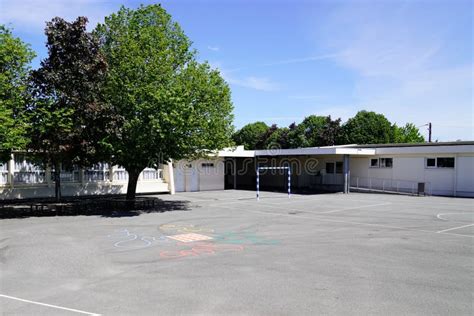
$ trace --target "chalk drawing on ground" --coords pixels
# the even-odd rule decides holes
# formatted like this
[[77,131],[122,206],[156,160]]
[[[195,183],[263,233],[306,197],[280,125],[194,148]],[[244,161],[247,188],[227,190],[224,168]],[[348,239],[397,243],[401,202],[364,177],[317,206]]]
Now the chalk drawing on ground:
[[213,238],[208,236],[194,233],[189,233],[187,234],[182,234],[170,236],[167,236],[168,238],[176,240],[182,242],[186,243],[189,242],[201,241],[208,240],[212,240]]
[[153,243],[162,242],[168,242],[169,240],[164,236],[157,237],[153,236],[139,235],[140,234],[130,232],[128,229],[124,229],[107,236],[110,238],[114,238],[123,239],[114,243],[114,247],[118,248],[135,249],[146,248],[152,246]]
[[175,259],[187,257],[197,257],[205,255],[213,255],[218,253],[227,252],[240,252],[244,250],[244,246],[240,245],[232,245],[218,244],[206,242],[198,242],[194,244],[193,243],[192,248],[190,248],[174,251],[160,251],[160,257],[168,259]]

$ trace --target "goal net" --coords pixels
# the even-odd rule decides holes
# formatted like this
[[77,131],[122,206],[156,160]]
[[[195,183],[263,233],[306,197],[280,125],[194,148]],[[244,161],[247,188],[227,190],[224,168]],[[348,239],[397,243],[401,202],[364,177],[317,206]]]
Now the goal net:
[[260,176],[263,171],[270,170],[282,170],[286,171],[288,188],[287,190],[289,199],[291,196],[291,170],[289,166],[286,166],[282,167],[257,167],[256,172],[256,197],[258,201],[260,198]]

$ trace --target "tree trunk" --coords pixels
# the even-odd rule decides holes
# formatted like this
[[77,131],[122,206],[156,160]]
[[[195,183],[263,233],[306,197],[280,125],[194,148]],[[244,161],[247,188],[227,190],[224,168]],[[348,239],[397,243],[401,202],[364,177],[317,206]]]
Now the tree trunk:
[[61,200],[61,183],[60,172],[61,172],[59,163],[55,164],[54,178],[55,184],[55,196],[56,202],[60,202]]
[[129,171],[127,170],[129,176],[127,190],[126,199],[129,200],[135,200],[136,194],[137,182],[141,171],[135,170]]

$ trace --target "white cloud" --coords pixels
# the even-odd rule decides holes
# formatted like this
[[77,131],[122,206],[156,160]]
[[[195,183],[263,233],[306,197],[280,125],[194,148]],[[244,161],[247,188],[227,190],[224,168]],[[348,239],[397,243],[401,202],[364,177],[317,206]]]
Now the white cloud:
[[266,92],[279,90],[279,85],[271,81],[270,79],[262,77],[255,77],[251,76],[240,79],[228,77],[224,78],[231,84],[252,89],[262,91],[268,91]]
[[208,49],[212,51],[216,51],[214,52],[220,51],[220,47],[218,46],[207,46]]
[[233,85],[266,92],[272,91],[276,91],[280,89],[280,85],[274,82],[270,79],[265,77],[251,76],[237,77],[235,73],[241,69],[234,69],[230,70],[224,69],[221,62],[217,61],[208,62],[212,68],[219,70],[222,76],[229,84]]
[[366,5],[362,3],[343,5],[334,11],[323,31],[317,34],[317,43],[323,43],[325,49],[341,52],[331,57],[337,64],[352,71],[356,75],[354,89],[350,92],[355,104],[347,107],[354,113],[361,109],[373,110],[384,114],[392,121],[402,125],[409,121],[419,125],[429,122],[433,123],[434,138],[442,140],[469,139],[473,137],[473,128],[472,85],[473,81],[472,62],[462,63],[450,60],[452,49],[448,44],[451,18],[438,10],[437,14],[420,15],[421,9],[411,7],[422,3],[385,2],[381,4],[371,3]]
[[57,16],[61,17],[67,20],[73,20],[79,16],[87,16],[89,19],[89,28],[93,28],[99,22],[103,21],[103,18],[118,8],[119,3],[106,6],[103,1],[85,0],[23,0],[19,1],[2,1],[0,13],[0,23],[5,24],[11,24],[16,29],[21,29],[22,31],[34,33],[45,28],[45,22]]
[[329,54],[313,56],[300,58],[296,58],[277,61],[266,63],[259,65],[260,66],[265,66],[263,67],[270,66],[285,65],[290,64],[303,63],[317,61],[321,60],[332,59],[342,54],[340,53],[337,53],[333,54]]

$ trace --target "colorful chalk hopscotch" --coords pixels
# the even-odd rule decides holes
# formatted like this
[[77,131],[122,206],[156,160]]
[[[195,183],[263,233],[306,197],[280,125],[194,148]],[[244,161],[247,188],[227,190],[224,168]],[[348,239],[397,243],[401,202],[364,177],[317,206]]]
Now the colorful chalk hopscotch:
[[[281,244],[279,240],[265,238],[256,234],[255,232],[244,231],[236,232],[232,231],[217,233],[213,228],[202,227],[191,224],[164,224],[158,227],[159,236],[143,235],[128,229],[121,229],[107,236],[114,240],[114,247],[123,250],[132,250],[148,248],[159,244],[173,246],[174,249],[160,250],[160,257],[164,259],[176,259],[188,257],[196,257],[213,255],[221,253],[235,253],[244,251],[245,247],[257,245],[276,245]],[[191,242],[176,242],[176,237],[185,234],[206,237],[207,240]]]

